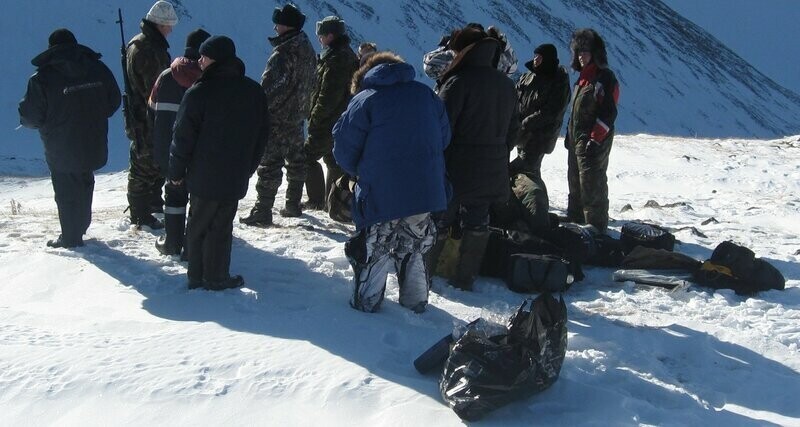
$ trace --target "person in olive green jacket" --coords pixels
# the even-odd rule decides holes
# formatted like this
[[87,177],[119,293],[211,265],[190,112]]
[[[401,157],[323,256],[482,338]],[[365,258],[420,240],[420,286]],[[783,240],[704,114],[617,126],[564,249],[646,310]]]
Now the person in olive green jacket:
[[578,223],[586,223],[593,226],[601,233],[605,233],[608,225],[608,196],[607,171],[614,132],[614,123],[617,116],[617,106],[619,95],[619,85],[614,74],[608,67],[605,43],[595,30],[589,29],[579,29],[574,33],[570,46],[572,53],[572,68],[581,73],[573,91],[572,109],[568,126],[568,134],[565,141],[568,151],[568,181],[569,185],[568,208],[568,215],[571,221]]
[[[311,209],[326,209],[326,199],[334,182],[344,173],[336,163],[332,153],[333,143],[332,128],[347,106],[350,99],[350,85],[352,77],[359,65],[357,56],[350,46],[351,39],[346,33],[345,22],[336,16],[329,16],[316,23],[316,33],[323,48],[318,60],[315,87],[311,95],[311,110],[308,125],[308,136],[304,146],[307,170],[306,181],[306,191],[309,199],[305,207]],[[325,180],[319,160],[324,159],[328,173]]]
[[128,95],[130,108],[125,119],[126,134],[131,141],[130,154],[130,161],[127,196],[129,204],[131,223],[140,226],[145,225],[155,229],[164,227],[151,213],[163,211],[163,201],[161,197],[161,189],[165,181],[153,156],[152,123],[147,117],[147,101],[154,85],[161,72],[170,67],[171,59],[168,51],[169,45],[166,39],[179,19],[172,5],[165,1],[157,1],[141,22],[140,27],[142,32],[134,37],[127,45],[127,57],[126,72],[131,86]]

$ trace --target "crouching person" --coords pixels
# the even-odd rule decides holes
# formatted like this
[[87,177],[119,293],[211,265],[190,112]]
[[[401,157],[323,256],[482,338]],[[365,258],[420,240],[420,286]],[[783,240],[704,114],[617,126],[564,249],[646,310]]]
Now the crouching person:
[[201,287],[210,290],[219,290],[241,286],[244,282],[241,276],[230,277],[229,271],[232,239],[232,223],[240,200],[246,195],[249,179],[255,171],[264,151],[268,136],[268,117],[266,96],[259,84],[245,76],[245,66],[235,54],[235,44],[226,36],[213,36],[200,45],[200,66],[204,74],[185,94],[179,108],[175,125],[173,141],[170,148],[169,177],[172,185],[181,185],[184,179],[191,197],[192,212],[189,217],[187,239],[189,257],[188,276],[190,289]]
[[444,104],[429,87],[414,80],[415,69],[391,52],[381,52],[371,55],[353,77],[352,91],[355,95],[333,129],[335,143],[333,153],[338,164],[349,174],[357,178],[352,216],[358,232],[346,245],[345,251],[354,270],[354,290],[350,305],[359,310],[373,312],[379,308],[384,296],[387,274],[393,270],[397,273],[400,290],[399,303],[417,313],[425,310],[428,298],[429,282],[423,257],[433,244],[437,229],[430,213],[445,210],[448,200],[448,184],[445,174],[444,151],[450,141],[451,131]]

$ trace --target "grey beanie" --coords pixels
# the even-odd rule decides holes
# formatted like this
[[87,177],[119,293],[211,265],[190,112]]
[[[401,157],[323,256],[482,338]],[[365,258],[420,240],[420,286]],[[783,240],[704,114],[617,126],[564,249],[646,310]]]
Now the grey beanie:
[[179,20],[172,4],[166,1],[158,0],[150,9],[145,17],[146,20],[158,25],[175,26]]

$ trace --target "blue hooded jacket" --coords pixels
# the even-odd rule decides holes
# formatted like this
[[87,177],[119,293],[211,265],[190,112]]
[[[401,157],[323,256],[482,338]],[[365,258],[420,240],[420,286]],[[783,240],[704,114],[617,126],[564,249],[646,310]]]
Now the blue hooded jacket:
[[416,72],[411,65],[404,63],[385,63],[375,66],[366,73],[360,85],[362,89],[351,101],[333,129],[335,143],[333,153],[339,166],[352,176],[357,177],[352,218],[358,230],[372,225],[422,213],[442,211],[446,209],[451,191],[446,175],[444,152],[450,141],[451,131],[444,103],[429,87],[414,80]]

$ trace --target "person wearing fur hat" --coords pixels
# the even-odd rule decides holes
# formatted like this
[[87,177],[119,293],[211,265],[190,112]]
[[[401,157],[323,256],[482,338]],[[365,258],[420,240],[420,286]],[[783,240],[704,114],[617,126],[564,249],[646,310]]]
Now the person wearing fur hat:
[[[198,61],[200,56],[199,49],[202,43],[211,35],[202,29],[196,29],[187,36],[184,55],[175,59],[169,67],[160,74],[153,87],[148,102],[148,117],[153,124],[153,154],[162,176],[167,176],[169,164],[169,152],[172,139],[173,128],[179,106],[185,92],[202,74]],[[165,235],[157,240],[155,245],[158,251],[165,255],[181,254],[185,237],[186,208],[188,203],[188,193],[185,185],[173,185],[168,181],[164,186],[165,203],[164,214]]]
[[272,224],[272,210],[277,193],[283,178],[282,167],[286,168],[287,185],[285,205],[278,213],[284,217],[298,217],[302,215],[301,200],[306,174],[305,156],[303,151],[304,135],[304,122],[309,112],[309,102],[315,79],[316,55],[308,37],[302,29],[306,18],[294,4],[289,4],[275,9],[272,18],[277,36],[268,39],[274,50],[268,59],[261,81],[269,102],[270,118],[270,143],[259,166],[256,188],[258,195],[256,202],[247,217],[239,218],[246,225],[266,227]]
[[540,170],[544,155],[552,152],[561,129],[570,94],[570,82],[566,69],[560,67],[556,47],[551,44],[542,44],[535,49],[533,59],[524,64],[529,71],[521,76],[516,86],[518,96],[521,124],[516,144],[517,156],[511,163],[510,172],[512,176],[521,173],[529,173],[541,178]]
[[504,72],[497,70],[494,62],[501,43],[477,28],[466,27],[454,33],[449,45],[457,55],[441,78],[442,84],[438,94],[445,102],[452,129],[453,139],[446,152],[447,171],[453,185],[454,197],[439,223],[439,239],[429,257],[430,269],[434,270],[451,226],[459,227],[463,230],[455,276],[450,278],[450,284],[461,289],[470,290],[481,263],[488,239],[489,208],[492,203],[507,201],[510,194],[508,166],[509,153],[515,141],[519,125],[517,99],[514,83]]
[[154,3],[140,24],[141,32],[128,42],[126,67],[131,93],[127,94],[130,108],[125,119],[126,134],[131,141],[127,197],[129,205],[131,223],[138,226],[147,226],[153,229],[164,227],[151,213],[163,211],[163,201],[160,196],[164,179],[153,156],[152,123],[147,117],[147,102],[158,75],[170,66],[169,44],[166,39],[179,20],[171,3],[161,0]]
[[[322,48],[317,65],[315,86],[310,98],[310,116],[308,124],[308,136],[304,146],[307,167],[306,188],[308,199],[306,206],[310,209],[327,209],[327,198],[333,185],[343,174],[341,169],[337,164],[332,153],[333,144],[332,127],[346,108],[350,98],[350,81],[359,64],[357,56],[350,46],[351,38],[347,35],[345,22],[341,18],[334,16],[329,16],[316,23],[316,32]],[[319,162],[320,158],[324,161],[327,171],[326,178]]]
[[214,36],[207,39],[200,47],[199,65],[203,71],[202,75],[186,92],[178,110],[170,152],[169,179],[171,184],[177,186],[185,183],[191,198],[192,213],[187,224],[188,270],[189,289],[204,288],[208,290],[220,290],[242,286],[245,280],[240,276],[230,276],[230,266],[233,222],[239,201],[246,195],[250,178],[258,166],[268,140],[269,132],[268,104],[263,88],[256,82],[245,76],[245,65],[236,55],[235,45],[229,37]]
[[567,214],[571,221],[582,224],[591,224],[598,232],[605,233],[608,225],[608,196],[607,171],[614,134],[620,88],[614,73],[608,67],[605,43],[598,33],[592,29],[580,29],[574,32],[570,46],[572,54],[572,68],[580,73],[573,90],[572,108],[567,128],[566,146],[568,150],[568,176],[569,190]]
[[346,245],[346,253],[354,271],[354,290],[349,304],[360,311],[373,312],[378,309],[384,297],[387,273],[393,269],[397,274],[400,288],[399,303],[417,313],[424,311],[427,305],[429,284],[424,256],[432,246],[436,235],[436,227],[430,213],[445,210],[448,199],[448,184],[445,172],[444,152],[450,141],[451,129],[444,104],[428,86],[414,80],[416,73],[413,67],[391,52],[378,52],[369,56],[353,77],[351,92],[355,95],[333,128],[335,142],[333,152],[336,160],[346,173],[357,178],[352,218],[359,233]]
[[101,55],[78,43],[73,33],[63,28],[55,31],[49,36],[49,48],[30,61],[38,69],[29,80],[26,93],[19,105],[20,123],[25,127],[38,130],[44,145],[46,162],[50,171],[61,230],[58,238],[48,241],[46,246],[61,248],[84,246],[83,237],[91,222],[94,181],[94,171],[106,165],[108,154],[108,119],[120,107],[121,97],[118,85],[111,71],[100,61]]

